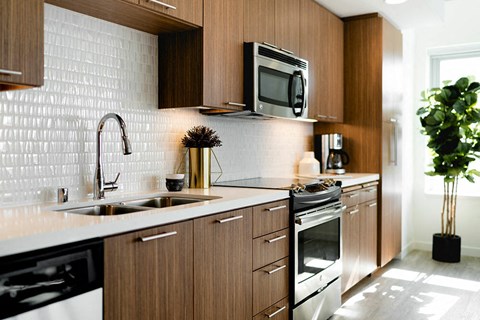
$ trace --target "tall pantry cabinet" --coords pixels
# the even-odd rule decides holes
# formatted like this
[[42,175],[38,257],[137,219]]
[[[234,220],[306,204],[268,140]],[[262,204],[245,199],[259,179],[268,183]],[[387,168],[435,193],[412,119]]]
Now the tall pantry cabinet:
[[376,13],[344,19],[344,82],[345,93],[344,124],[315,124],[315,134],[320,134],[337,132],[344,134],[344,147],[352,160],[346,169],[351,172],[380,173],[380,186],[378,192],[378,265],[383,266],[401,252],[401,172],[402,168],[401,157],[402,54],[402,34],[388,22]]

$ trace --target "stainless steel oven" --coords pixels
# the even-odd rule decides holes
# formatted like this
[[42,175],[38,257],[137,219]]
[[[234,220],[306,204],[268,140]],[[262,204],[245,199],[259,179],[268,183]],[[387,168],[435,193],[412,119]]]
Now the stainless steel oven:
[[293,255],[294,264],[293,283],[294,288],[293,315],[293,320],[316,320],[327,319],[341,306],[341,299],[340,278],[342,270],[341,255],[341,215],[344,208],[339,199],[329,203],[308,210],[295,213]]

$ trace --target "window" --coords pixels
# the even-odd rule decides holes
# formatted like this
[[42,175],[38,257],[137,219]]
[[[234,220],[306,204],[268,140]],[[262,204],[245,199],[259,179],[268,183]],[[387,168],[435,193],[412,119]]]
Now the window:
[[[461,52],[434,54],[431,55],[431,80],[430,87],[444,87],[443,82],[447,80],[455,81],[464,76],[472,77],[476,81],[480,81],[480,47],[479,49]],[[458,191],[458,195],[467,196],[480,196],[480,177],[476,177],[475,183],[471,183],[463,179],[459,181]],[[433,177],[425,176],[425,192],[429,194],[443,194],[443,178],[438,176]],[[430,165],[432,161],[432,156],[430,150],[426,147],[426,158],[425,171],[429,171],[431,169]],[[470,164],[469,168],[474,168],[480,171],[480,159]]]

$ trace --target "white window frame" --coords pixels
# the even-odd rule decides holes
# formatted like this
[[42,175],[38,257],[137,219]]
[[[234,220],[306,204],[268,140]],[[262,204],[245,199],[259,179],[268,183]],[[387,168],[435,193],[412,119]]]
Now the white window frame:
[[[454,48],[441,49],[430,52],[430,88],[435,87],[443,87],[443,84],[440,79],[440,63],[445,60],[450,60],[466,58],[479,57],[480,59],[480,45],[473,45],[471,46],[465,46]],[[462,178],[459,182],[458,195],[460,196],[475,197],[480,197],[480,177],[475,177],[475,183],[471,183]],[[425,175],[424,181],[425,185],[424,190],[426,194],[439,195],[443,195],[443,177],[437,176],[429,176]],[[430,171],[432,160],[430,153],[430,151],[426,146],[425,151],[425,171]],[[475,165],[477,169],[480,169],[480,159],[475,161]],[[480,75],[478,75],[475,81],[480,81]],[[451,79],[453,82],[459,79]]]

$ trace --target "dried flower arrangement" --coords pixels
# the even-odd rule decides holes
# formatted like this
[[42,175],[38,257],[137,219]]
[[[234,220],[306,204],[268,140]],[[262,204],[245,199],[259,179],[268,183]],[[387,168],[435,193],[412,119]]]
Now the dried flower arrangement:
[[188,148],[208,148],[219,147],[223,145],[219,137],[214,130],[205,126],[195,126],[187,131],[185,135],[181,140],[183,145]]

